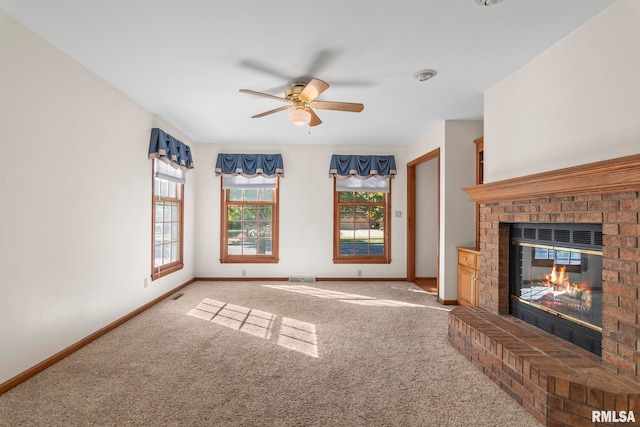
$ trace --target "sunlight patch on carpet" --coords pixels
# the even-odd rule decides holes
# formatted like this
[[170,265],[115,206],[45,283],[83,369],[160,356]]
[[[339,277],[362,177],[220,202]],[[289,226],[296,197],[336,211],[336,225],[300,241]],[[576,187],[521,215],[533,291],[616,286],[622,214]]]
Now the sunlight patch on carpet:
[[361,305],[370,306],[398,307],[428,307],[423,305],[404,302],[400,301],[390,300],[379,300],[339,300],[342,302]]
[[314,358],[318,358],[318,352],[316,328],[314,324],[308,323],[285,317],[282,321],[279,333],[278,344],[283,347],[306,354]]
[[399,290],[407,291],[417,293],[423,293],[428,294],[430,293],[426,291],[421,289],[403,288],[396,287],[392,287],[392,289]]
[[266,287],[300,293],[326,299],[347,300],[375,300],[375,298],[371,297],[328,290],[302,285],[263,285],[261,286]]
[[289,291],[326,299],[332,299],[344,302],[365,306],[388,307],[417,307],[432,308],[447,311],[451,310],[424,305],[393,300],[380,300],[374,297],[365,296],[328,290],[302,285],[262,285],[262,286],[276,289]]
[[268,339],[271,337],[273,326],[276,316],[271,313],[213,300],[206,298],[193,309],[186,313],[191,316],[209,321],[216,324],[236,330],[261,338]]
[[[186,314],[190,316],[267,340],[272,338],[275,322],[278,316],[272,313],[240,306],[206,298]],[[299,352],[318,359],[318,338],[315,325],[290,318],[283,317],[279,328],[277,344],[287,349]]]

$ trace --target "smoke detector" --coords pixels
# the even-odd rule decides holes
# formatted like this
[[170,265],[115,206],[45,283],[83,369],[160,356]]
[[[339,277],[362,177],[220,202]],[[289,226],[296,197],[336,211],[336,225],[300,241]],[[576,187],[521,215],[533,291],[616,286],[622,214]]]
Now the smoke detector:
[[502,1],[503,0],[475,0],[476,3],[483,6],[491,6],[496,4]]
[[429,69],[424,69],[426,70],[421,70],[415,73],[414,76],[417,80],[421,82],[424,81],[428,80],[434,77],[437,73],[435,70]]

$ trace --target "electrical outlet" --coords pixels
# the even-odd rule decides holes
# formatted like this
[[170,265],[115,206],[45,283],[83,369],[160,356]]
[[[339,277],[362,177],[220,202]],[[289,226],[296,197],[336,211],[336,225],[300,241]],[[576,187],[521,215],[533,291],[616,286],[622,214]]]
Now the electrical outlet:
[[362,277],[362,270],[360,269],[357,270],[357,275],[358,277]]
[[402,211],[395,211],[395,217],[397,218],[401,218],[402,216]]
[[148,286],[148,277],[145,277],[144,280],[144,288],[147,288]]
[[247,274],[247,272],[244,268],[242,271],[241,269],[241,274],[242,276],[246,276]]

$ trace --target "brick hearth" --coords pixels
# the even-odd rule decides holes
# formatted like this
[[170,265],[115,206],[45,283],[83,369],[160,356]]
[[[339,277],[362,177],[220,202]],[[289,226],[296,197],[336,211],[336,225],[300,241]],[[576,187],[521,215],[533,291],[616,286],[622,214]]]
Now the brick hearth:
[[[634,410],[640,419],[640,401],[637,396],[640,389],[640,247],[640,155],[466,188],[474,200],[480,203],[480,308],[458,308],[451,312],[449,335],[452,344],[506,390],[527,409],[547,425],[577,425],[575,417],[591,426],[590,410]],[[603,276],[602,359],[508,315],[509,297],[509,229],[511,223],[597,223],[603,226]],[[559,361],[552,363],[553,356],[580,354],[579,361],[573,365]],[[616,379],[614,388],[607,388],[606,377]],[[625,400],[630,407],[622,409]],[[565,385],[571,390],[566,396]]]
[[512,316],[495,314],[481,307],[458,307],[451,312],[449,322],[449,342],[461,353],[543,424],[550,426],[593,426],[591,419],[592,411],[612,410],[617,411],[633,411],[640,422],[640,385],[624,375],[618,374],[615,368],[593,354],[524,322]]

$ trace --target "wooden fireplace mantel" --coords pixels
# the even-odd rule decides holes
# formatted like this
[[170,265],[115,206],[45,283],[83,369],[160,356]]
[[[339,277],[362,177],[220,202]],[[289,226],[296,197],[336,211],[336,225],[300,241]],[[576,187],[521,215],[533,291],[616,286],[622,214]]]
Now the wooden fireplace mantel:
[[481,203],[486,203],[510,200],[522,200],[543,197],[553,197],[573,195],[599,194],[617,192],[640,191],[640,154],[561,169],[478,185],[463,188],[462,190],[470,194],[472,200]]

